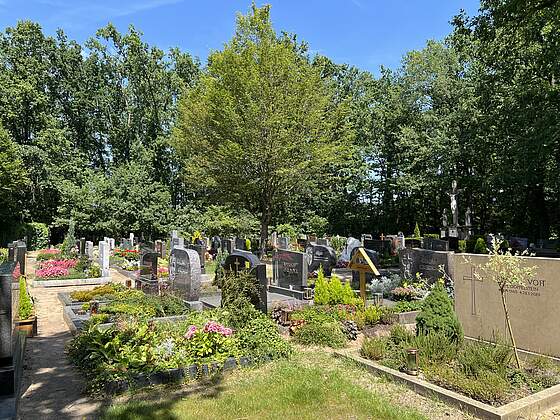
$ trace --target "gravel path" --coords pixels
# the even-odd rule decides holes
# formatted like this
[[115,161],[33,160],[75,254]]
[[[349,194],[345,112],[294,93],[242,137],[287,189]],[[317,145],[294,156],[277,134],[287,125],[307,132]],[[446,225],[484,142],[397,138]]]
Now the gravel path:
[[[101,402],[90,399],[83,392],[85,385],[83,378],[72,366],[68,360],[64,351],[66,343],[72,336],[63,318],[62,306],[57,297],[57,293],[78,290],[88,290],[95,286],[40,288],[29,288],[35,300],[35,305],[38,318],[38,336],[27,340],[22,388],[22,394],[19,407],[19,419],[41,419],[94,418],[101,407]],[[125,278],[114,270],[110,270],[114,281],[124,282]],[[30,258],[28,262],[30,266],[34,266],[35,260]]]

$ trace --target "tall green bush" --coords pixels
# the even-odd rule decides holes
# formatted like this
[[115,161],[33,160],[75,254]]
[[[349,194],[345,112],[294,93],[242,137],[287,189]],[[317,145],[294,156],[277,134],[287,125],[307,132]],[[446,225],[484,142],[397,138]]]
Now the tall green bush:
[[329,304],[329,286],[325,278],[324,273],[322,266],[321,265],[318,271],[318,276],[315,282],[314,296],[314,300],[315,304],[320,305],[325,305]]
[[427,335],[432,332],[442,332],[454,342],[459,343],[463,341],[463,331],[458,319],[454,311],[453,304],[442,284],[438,282],[424,301],[423,308],[416,319],[417,323],[417,334]]
[[477,254],[485,254],[488,252],[485,240],[482,238],[478,238],[475,245],[474,249],[474,253]]
[[75,222],[70,219],[68,231],[66,235],[61,248],[61,252],[63,256],[71,256],[73,252],[73,249],[76,243],[75,232]]
[[29,250],[37,250],[46,248],[49,244],[49,234],[50,234],[48,226],[46,224],[37,222],[33,222],[25,224],[26,236],[28,237],[27,244]]
[[27,320],[32,316],[33,312],[33,305],[30,297],[27,290],[25,278],[24,276],[20,276],[19,281],[19,294],[18,317],[21,320]]
[[414,231],[414,238],[417,239],[421,239],[421,234],[418,223],[416,223]]
[[314,298],[314,302],[319,305],[355,304],[360,304],[360,299],[356,298],[355,294],[351,287],[349,282],[347,282],[343,285],[340,278],[334,274],[331,278],[330,281],[325,278],[322,267],[320,267],[315,284]]

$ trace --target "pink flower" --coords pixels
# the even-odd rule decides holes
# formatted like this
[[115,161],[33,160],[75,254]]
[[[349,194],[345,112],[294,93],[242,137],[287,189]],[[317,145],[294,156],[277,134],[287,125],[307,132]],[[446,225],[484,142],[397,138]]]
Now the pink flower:
[[193,325],[190,325],[185,335],[185,338],[190,339],[191,339],[193,335],[197,332],[197,327]]
[[229,328],[227,328],[218,323],[214,321],[208,321],[205,325],[203,331],[207,333],[212,332],[218,333],[226,337],[231,335],[233,331]]

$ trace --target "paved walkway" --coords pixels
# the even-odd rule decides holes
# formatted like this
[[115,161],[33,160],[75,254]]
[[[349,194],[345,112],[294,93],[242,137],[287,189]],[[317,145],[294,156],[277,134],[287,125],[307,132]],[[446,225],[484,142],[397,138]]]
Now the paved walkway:
[[[101,402],[90,399],[84,393],[85,384],[82,375],[74,369],[68,360],[64,351],[66,343],[72,336],[63,318],[61,304],[57,298],[57,293],[78,290],[87,290],[95,286],[40,288],[29,288],[34,298],[38,317],[38,336],[27,341],[19,415],[19,419],[42,419],[95,418],[101,407]],[[124,282],[125,277],[111,269],[112,280]],[[30,258],[29,265],[34,265],[34,261]]]

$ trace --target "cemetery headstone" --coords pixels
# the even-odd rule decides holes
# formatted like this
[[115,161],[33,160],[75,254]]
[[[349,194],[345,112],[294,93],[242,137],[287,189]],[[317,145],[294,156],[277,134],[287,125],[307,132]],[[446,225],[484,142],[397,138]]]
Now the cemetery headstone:
[[85,256],[85,251],[86,239],[83,237],[79,239],[79,255],[83,256],[84,254]]
[[[266,274],[266,265],[261,263],[258,257],[250,252],[239,250],[234,250],[232,254],[228,255],[223,265],[224,270],[226,273],[231,272],[237,273],[241,271],[246,271],[253,275],[255,279],[255,285],[257,289],[257,295],[252,302],[255,306],[258,309],[264,313],[267,313],[267,294],[268,280]],[[223,289],[222,289],[222,295],[228,291]]]
[[16,247],[15,243],[9,243],[8,246],[8,261],[14,261],[15,259],[15,251]]
[[99,265],[100,263],[102,273],[102,277],[108,277],[110,276],[109,265],[109,260],[110,252],[109,245],[108,243],[104,241],[100,241],[99,244]]
[[341,256],[341,260],[346,261],[350,261],[351,257],[353,254],[354,249],[361,247],[361,242],[357,239],[352,237],[348,237],[345,248],[344,249]]
[[288,250],[289,248],[289,243],[290,241],[288,237],[279,237],[278,240],[278,248],[284,250]]
[[184,247],[184,238],[178,237],[177,238],[176,236],[171,238],[171,241],[170,248],[172,252],[175,247]]
[[308,242],[307,238],[298,238],[297,241],[298,247],[306,249]]
[[200,263],[202,270],[204,270],[205,262],[206,247],[204,245],[200,244],[191,244],[190,246],[189,244],[189,249],[192,249],[196,251],[199,255]]
[[449,242],[447,241],[433,238],[425,237],[423,240],[422,244],[422,248],[424,249],[436,251],[449,251]]
[[326,246],[314,244],[310,244],[306,249],[306,253],[310,256],[310,263],[308,268],[309,272],[317,271],[322,265],[325,275],[330,276],[333,268],[336,266],[337,260],[336,253],[333,248]]
[[420,239],[412,238],[406,238],[405,241],[405,247],[408,248],[421,248],[421,245],[422,243]]
[[171,288],[181,290],[185,293],[187,302],[198,302],[200,297],[201,279],[201,268],[199,254],[194,250],[185,248],[181,246],[177,246],[171,250],[169,265],[169,279]]
[[528,238],[522,237],[510,237],[509,240],[509,244],[512,249],[516,251],[522,252],[526,250],[529,246],[529,242]]
[[134,233],[131,232],[129,235],[129,240],[133,247],[135,244],[135,237]]
[[363,245],[364,241],[373,239],[373,236],[370,234],[362,234],[361,237],[361,242]]
[[159,254],[153,250],[149,248],[142,248],[140,255],[140,275],[142,279],[152,281],[157,281],[158,260]]
[[375,251],[380,255],[384,256],[385,255],[390,255],[391,253],[392,241],[385,239],[381,240],[375,239],[364,239],[363,244],[363,248]]
[[277,248],[278,246],[278,236],[277,232],[273,232],[271,236],[271,244],[272,248]]
[[312,243],[316,243],[317,241],[317,236],[315,235],[309,235],[307,239],[308,239],[308,242]]
[[27,247],[25,242],[23,241],[17,241],[17,244],[15,250],[15,257],[14,261],[19,264],[21,274],[25,274],[27,273],[26,268],[26,261]]
[[13,326],[12,322],[13,312],[13,302],[12,291],[13,287],[12,283],[18,280],[13,275],[16,264],[13,261],[0,264],[0,395],[5,395],[14,393],[14,370],[13,355],[14,348],[13,337]]
[[317,245],[328,246],[330,246],[330,241],[326,238],[317,238],[317,242],[316,240]]
[[282,288],[303,291],[303,289],[307,287],[309,258],[307,254],[301,252],[278,249],[273,255],[273,283]]
[[85,253],[90,261],[92,261],[94,258],[94,245],[92,241],[86,241],[85,248]]
[[425,250],[427,249],[407,249],[399,250],[400,267],[402,276],[409,279],[415,278],[417,272],[423,277],[427,279],[430,283],[434,283],[442,277],[442,273],[440,271],[440,267],[444,270],[446,274],[450,275],[452,252]]
[[246,242],[245,238],[235,238],[235,249],[239,250],[243,250],[248,251],[246,248]]
[[164,258],[162,254],[162,247],[163,241],[159,240],[156,240],[155,243],[155,250],[159,255],[162,258]]
[[230,255],[233,251],[235,247],[235,241],[232,239],[222,239],[221,245],[222,247],[222,251],[226,251]]

